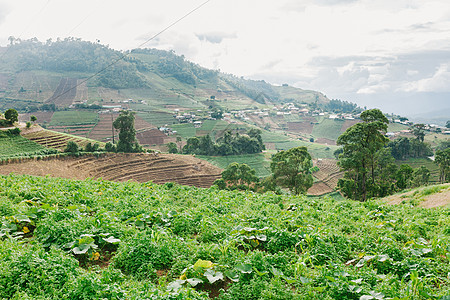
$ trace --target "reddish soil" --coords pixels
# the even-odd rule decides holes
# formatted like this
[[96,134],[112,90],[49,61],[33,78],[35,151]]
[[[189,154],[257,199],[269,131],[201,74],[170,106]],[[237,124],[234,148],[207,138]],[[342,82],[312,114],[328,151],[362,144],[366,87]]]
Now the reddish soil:
[[170,139],[170,141],[175,141],[175,138],[171,138],[159,130],[155,128],[149,130],[147,130],[136,134],[136,137],[141,145],[160,145],[168,143]]
[[305,121],[301,122],[289,122],[287,123],[288,129],[288,131],[299,133],[304,133],[311,134],[313,129],[314,124],[311,123],[311,121]]
[[189,155],[161,154],[156,155],[152,154],[107,154],[98,158],[94,156],[85,156],[78,158],[69,157],[55,158],[43,161],[37,161],[33,160],[17,163],[12,163],[0,166],[0,174],[6,175],[10,173],[43,176],[49,175],[55,177],[71,178],[81,180],[89,178],[103,178],[101,179],[121,182],[131,180],[139,182],[146,182],[151,181],[161,184],[167,182],[173,182],[184,185],[188,185],[200,187],[210,187],[215,180],[219,178],[222,170],[206,162]]

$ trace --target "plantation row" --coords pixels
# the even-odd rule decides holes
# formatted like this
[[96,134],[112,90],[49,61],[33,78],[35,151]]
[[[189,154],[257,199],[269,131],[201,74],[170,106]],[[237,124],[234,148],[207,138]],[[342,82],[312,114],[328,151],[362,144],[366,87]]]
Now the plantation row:
[[450,210],[443,208],[429,210],[412,207],[412,203],[396,206],[388,206],[378,202],[337,201],[329,197],[319,198],[231,191],[188,187],[170,183],[159,185],[150,182],[141,184],[132,182],[120,183],[90,180],[82,181],[9,175],[0,177],[0,298],[13,299],[206,299],[212,296],[222,300],[254,299],[447,299],[450,292]]

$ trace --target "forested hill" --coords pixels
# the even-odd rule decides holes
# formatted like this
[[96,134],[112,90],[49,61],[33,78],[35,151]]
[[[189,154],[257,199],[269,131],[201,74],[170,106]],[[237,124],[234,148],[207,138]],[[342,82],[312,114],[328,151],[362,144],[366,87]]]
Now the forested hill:
[[[92,101],[105,98],[116,100],[118,94],[122,93],[120,99],[137,95],[150,98],[156,98],[158,94],[165,94],[169,90],[178,90],[178,95],[193,100],[200,97],[239,98],[260,103],[288,102],[309,103],[327,103],[328,99],[320,92],[308,91],[285,86],[281,88],[262,81],[246,80],[239,77],[204,68],[187,60],[171,51],[152,49],[137,49],[125,52],[115,50],[107,46],[74,38],[67,38],[63,40],[41,42],[36,39],[22,40],[11,38],[7,48],[2,48],[0,52],[0,99],[37,101],[44,102],[51,98],[53,92],[57,89],[61,79],[65,78],[81,80],[99,72],[99,74],[88,81],[84,99],[78,99]],[[103,88],[103,94],[99,94],[95,88]],[[134,90],[128,94],[125,90]],[[76,90],[79,94],[84,92]]]

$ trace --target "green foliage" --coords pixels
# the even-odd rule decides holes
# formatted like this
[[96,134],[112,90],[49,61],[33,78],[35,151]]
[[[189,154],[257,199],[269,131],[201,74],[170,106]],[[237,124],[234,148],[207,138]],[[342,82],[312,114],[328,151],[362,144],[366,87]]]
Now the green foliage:
[[256,171],[245,164],[241,164],[234,162],[229,165],[222,173],[222,179],[215,183],[219,188],[223,189],[227,188],[233,190],[233,189],[248,190],[256,190],[259,179],[256,175]]
[[273,155],[271,164],[272,176],[273,178],[280,186],[288,188],[293,194],[305,194],[308,189],[313,185],[313,179],[310,170],[312,166],[311,156],[310,155],[305,147],[297,147],[285,151],[281,151]]
[[441,183],[448,182],[450,179],[450,148],[448,148],[444,150],[440,150],[436,151],[435,158],[435,163],[438,164],[440,172],[439,173],[439,180]]
[[13,124],[18,121],[18,114],[17,110],[11,108],[11,109],[6,110],[4,114],[5,119],[8,121],[10,125],[14,125]]
[[116,150],[118,152],[132,153],[135,152],[143,152],[142,147],[138,143],[136,139],[136,131],[134,126],[134,122],[135,118],[134,113],[130,111],[121,111],[118,118],[114,120],[113,125],[115,129],[119,130],[119,142],[117,143]]
[[331,99],[325,106],[326,111],[331,111],[337,113],[345,113],[360,112],[363,110],[357,106],[357,104],[345,101],[342,101],[338,99]]
[[15,130],[0,131],[0,160],[5,160],[9,158],[30,157],[43,155],[54,154],[58,152],[57,150],[53,149],[48,149],[43,147],[35,142],[29,140],[23,137],[19,133]]
[[223,156],[241,154],[247,154],[258,153],[265,149],[265,147],[261,137],[261,131],[257,129],[252,129],[247,132],[247,135],[241,135],[238,133],[233,134],[230,130],[226,130],[222,136],[216,140],[216,143],[213,142],[209,134],[199,137],[192,137],[188,139],[186,144],[183,148],[183,153],[203,155],[216,155]]
[[178,153],[178,149],[176,143],[172,142],[171,142],[167,144],[168,150],[168,152],[174,154]]
[[[13,299],[198,299],[209,299],[208,293],[222,299],[367,299],[373,297],[408,299],[439,299],[450,292],[450,248],[450,221],[447,208],[427,210],[404,205],[393,206],[374,201],[360,202],[289,195],[261,194],[245,191],[226,191],[215,188],[203,189],[172,184],[161,185],[131,182],[120,183],[93,180],[77,181],[67,179],[9,175],[0,177],[0,232],[4,232],[0,240],[0,298]],[[449,187],[429,187],[421,191],[420,195],[433,194]]]
[[65,148],[64,152],[69,153],[73,155],[77,154],[79,151],[79,147],[77,143],[73,141],[69,141],[67,144],[66,148]]
[[339,165],[346,171],[343,179],[338,182],[338,186],[346,196],[356,200],[366,201],[367,198],[375,195],[373,188],[376,186],[375,181],[375,172],[377,164],[376,159],[376,153],[386,145],[388,140],[384,135],[387,129],[387,125],[389,122],[380,110],[375,109],[364,111],[361,115],[362,123],[357,123],[346,130],[337,140],[337,144],[343,146],[343,152],[340,156]]
[[110,142],[109,142],[105,144],[105,151],[108,152],[116,152],[116,148],[115,145],[114,145]]

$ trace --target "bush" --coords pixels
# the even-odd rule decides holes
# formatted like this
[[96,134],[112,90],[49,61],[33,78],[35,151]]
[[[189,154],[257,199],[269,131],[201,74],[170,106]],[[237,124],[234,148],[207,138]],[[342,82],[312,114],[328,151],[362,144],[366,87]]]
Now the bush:
[[67,144],[66,148],[65,148],[64,152],[73,154],[77,154],[79,152],[79,148],[77,144],[73,141],[69,141]]

